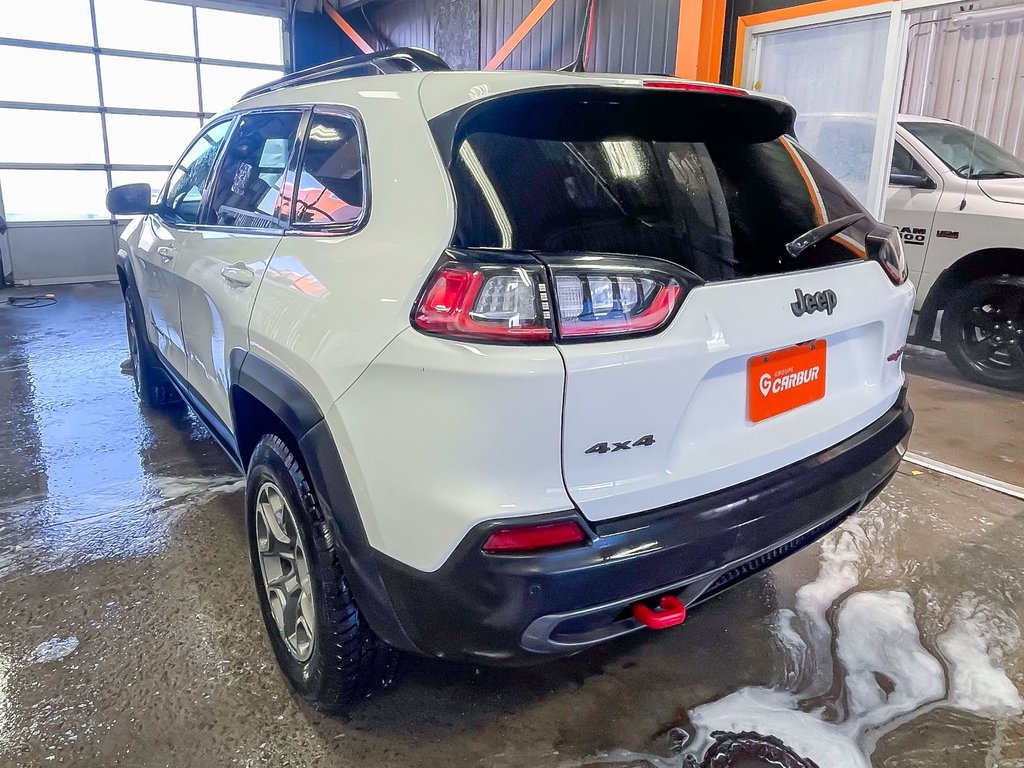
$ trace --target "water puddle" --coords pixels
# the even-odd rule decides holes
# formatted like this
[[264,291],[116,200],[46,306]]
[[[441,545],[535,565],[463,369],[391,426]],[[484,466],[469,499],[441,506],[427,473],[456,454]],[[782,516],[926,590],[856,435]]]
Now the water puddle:
[[[1015,611],[1022,594],[1014,557],[996,555],[991,520],[974,516],[943,545],[950,548],[951,573],[943,574],[926,558],[913,558],[913,548],[932,550],[936,529],[951,522],[910,506],[903,497],[887,494],[888,502],[878,502],[822,540],[818,576],[789,595],[779,594],[779,607],[771,617],[777,683],[770,685],[745,687],[688,711],[688,722],[678,724],[673,754],[666,756],[617,751],[596,755],[578,764],[665,768],[714,768],[774,766],[781,768],[868,768],[880,740],[900,727],[941,708],[993,720],[997,733],[1024,712],[1024,700],[1008,672],[1018,669],[1021,661],[1021,629]],[[971,579],[957,572],[984,567],[971,558],[992,558],[983,572]],[[955,591],[974,584],[978,591]]]

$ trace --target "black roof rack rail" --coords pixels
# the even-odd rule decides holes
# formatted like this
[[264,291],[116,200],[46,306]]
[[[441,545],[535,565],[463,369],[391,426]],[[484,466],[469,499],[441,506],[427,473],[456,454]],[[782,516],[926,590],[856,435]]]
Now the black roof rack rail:
[[[241,98],[244,99],[272,92],[285,87],[374,75],[407,72],[451,71],[451,67],[438,55],[428,50],[412,47],[399,47],[335,60],[313,67],[298,71],[246,92]],[[368,68],[375,71],[364,71]]]

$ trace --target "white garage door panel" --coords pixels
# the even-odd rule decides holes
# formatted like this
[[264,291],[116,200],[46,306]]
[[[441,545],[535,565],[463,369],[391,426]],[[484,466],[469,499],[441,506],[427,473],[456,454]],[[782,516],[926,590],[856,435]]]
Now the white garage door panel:
[[116,236],[114,227],[107,222],[60,225],[10,225],[7,234],[9,252],[2,255],[6,272],[12,263],[15,281],[19,284],[41,284],[92,279],[112,279],[115,275]]

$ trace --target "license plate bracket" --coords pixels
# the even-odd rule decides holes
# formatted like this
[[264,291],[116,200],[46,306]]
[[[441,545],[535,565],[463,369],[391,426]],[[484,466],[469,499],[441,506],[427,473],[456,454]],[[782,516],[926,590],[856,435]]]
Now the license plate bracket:
[[827,344],[825,339],[818,339],[749,358],[747,364],[747,416],[750,421],[756,423],[822,399],[825,395],[826,379]]

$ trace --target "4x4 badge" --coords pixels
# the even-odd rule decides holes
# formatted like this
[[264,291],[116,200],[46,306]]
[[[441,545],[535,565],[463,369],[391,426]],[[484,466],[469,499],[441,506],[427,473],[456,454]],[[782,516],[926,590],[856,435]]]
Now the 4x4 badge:
[[826,311],[828,315],[832,314],[837,302],[837,294],[831,290],[819,291],[813,294],[805,294],[799,289],[795,289],[796,301],[790,304],[791,310],[796,317],[820,311]]

